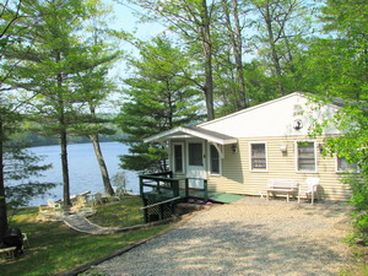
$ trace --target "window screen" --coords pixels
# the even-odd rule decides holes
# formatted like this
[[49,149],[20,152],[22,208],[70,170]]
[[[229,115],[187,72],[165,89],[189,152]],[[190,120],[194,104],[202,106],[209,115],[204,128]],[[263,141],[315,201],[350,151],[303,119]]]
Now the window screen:
[[298,142],[297,145],[298,161],[297,159],[298,165],[298,171],[315,171],[316,167],[315,166],[315,151],[314,142]]
[[189,143],[188,152],[189,150],[189,165],[194,166],[203,166],[202,157],[202,144],[200,143]]
[[210,148],[210,165],[211,173],[218,174],[220,173],[220,163],[219,154],[215,146],[211,145]]
[[266,156],[266,146],[264,143],[261,143],[257,144],[251,144],[251,166],[252,170],[262,169],[263,170],[267,169]]
[[183,152],[182,145],[174,145],[174,168],[175,172],[183,172]]

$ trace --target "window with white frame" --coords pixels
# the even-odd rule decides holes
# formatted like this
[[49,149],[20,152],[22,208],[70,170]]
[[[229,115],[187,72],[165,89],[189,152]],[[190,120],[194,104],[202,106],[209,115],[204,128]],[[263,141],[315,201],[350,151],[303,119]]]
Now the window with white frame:
[[312,141],[300,141],[302,142],[297,142],[297,170],[300,171],[315,172],[316,170],[316,160],[315,143]]
[[353,164],[348,162],[346,159],[346,158],[341,157],[337,157],[337,172],[356,172],[358,171],[358,167],[357,164]]
[[267,170],[267,163],[266,148],[266,144],[264,143],[252,143],[250,147],[251,153],[251,170]]
[[220,174],[220,158],[219,153],[217,149],[214,145],[210,145],[210,170],[211,174]]
[[183,144],[175,144],[173,145],[173,149],[174,159],[173,157],[174,163],[174,172],[179,173],[183,173],[184,171],[184,160]]

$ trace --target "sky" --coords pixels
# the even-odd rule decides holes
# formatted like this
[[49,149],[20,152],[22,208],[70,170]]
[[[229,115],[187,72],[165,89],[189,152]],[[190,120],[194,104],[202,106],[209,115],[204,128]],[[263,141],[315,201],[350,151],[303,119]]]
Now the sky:
[[[153,22],[147,23],[141,23],[139,19],[139,14],[144,15],[145,13],[142,9],[132,4],[119,4],[112,0],[103,0],[106,5],[111,5],[113,10],[112,15],[112,21],[109,23],[111,28],[118,30],[122,30],[134,34],[138,38],[147,41],[166,30],[166,28],[161,24]],[[129,75],[127,66],[123,60],[116,63],[110,72],[110,76],[120,83],[119,79],[127,77]],[[117,93],[111,97],[109,103],[101,108],[101,112],[115,113],[119,111],[116,108],[121,104],[116,102],[121,100]],[[137,55],[137,50],[133,46],[128,43],[122,43],[121,47],[125,52],[133,55]]]

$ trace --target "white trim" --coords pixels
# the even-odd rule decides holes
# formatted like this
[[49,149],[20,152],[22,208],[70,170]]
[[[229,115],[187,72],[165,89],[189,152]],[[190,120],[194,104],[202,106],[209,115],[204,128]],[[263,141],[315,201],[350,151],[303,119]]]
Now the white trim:
[[[268,162],[269,157],[268,154],[268,143],[265,141],[250,141],[249,143],[248,141],[249,155],[249,171],[252,172],[268,172],[268,167],[269,169]],[[266,164],[266,168],[264,169],[253,169],[252,166],[252,144],[264,144],[265,146],[265,152]]]
[[[211,143],[207,143],[207,152],[208,152],[206,156],[207,156],[207,162],[208,174],[211,176],[222,176],[222,163],[223,157],[221,157],[221,153],[219,150],[220,148],[215,144]],[[211,170],[211,153],[210,146],[213,145],[216,149],[218,151],[219,157],[219,173],[212,173]],[[225,152],[224,151],[223,146],[221,146],[222,152]],[[223,153],[222,153],[222,156],[224,156]]]
[[185,174],[187,178],[188,176],[190,166],[191,167],[201,167],[199,166],[189,165],[189,144],[192,143],[201,143],[202,145],[202,165],[203,171],[205,174],[205,179],[209,178],[208,177],[207,164],[206,160],[207,156],[206,151],[206,144],[204,140],[196,139],[188,139],[185,141],[186,155],[186,170]]
[[[172,165],[173,165],[172,169],[173,173],[180,174],[184,174],[186,173],[185,160],[185,153],[184,142],[173,142],[172,145]],[[182,149],[182,171],[177,171],[175,170],[176,166],[175,161],[175,147],[176,145],[180,145]]]
[[[179,132],[193,136],[195,137],[193,138],[199,138],[212,142],[223,145],[237,143],[237,139],[235,138],[223,139],[206,134],[200,132],[195,130],[190,129],[183,127],[176,127],[178,128],[171,129],[160,133],[149,137],[143,140],[145,143],[154,142],[158,142],[163,139],[171,139],[171,137],[166,137],[176,133]],[[177,135],[173,137],[177,137],[179,135]]]
[[206,153],[205,150],[205,144],[203,140],[187,140],[186,143],[186,157],[187,155],[186,161],[187,169],[190,166],[198,166],[196,165],[189,165],[189,144],[192,143],[198,143],[202,144],[202,165],[204,169],[206,169],[205,164],[206,163],[205,158]]
[[[302,140],[298,140],[294,141],[295,154],[294,158],[295,164],[295,169],[296,173],[318,173],[318,162],[317,157],[318,159],[317,150],[317,142],[316,140],[308,139],[304,139]],[[305,142],[313,143],[314,147],[314,160],[315,168],[313,171],[305,170],[298,170],[298,143],[302,143]]]

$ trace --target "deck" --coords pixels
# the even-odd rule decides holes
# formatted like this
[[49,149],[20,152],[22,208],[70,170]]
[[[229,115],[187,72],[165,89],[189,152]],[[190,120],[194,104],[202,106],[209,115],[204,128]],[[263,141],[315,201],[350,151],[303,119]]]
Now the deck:
[[142,198],[144,207],[143,208],[145,221],[150,222],[156,220],[161,220],[173,215],[175,206],[179,202],[187,201],[189,198],[219,203],[230,203],[238,200],[244,197],[239,195],[208,191],[207,180],[205,179],[199,179],[203,181],[203,188],[191,188],[188,181],[195,178],[173,178],[172,172],[164,172],[166,173],[148,174],[139,176],[140,182],[140,194]]

